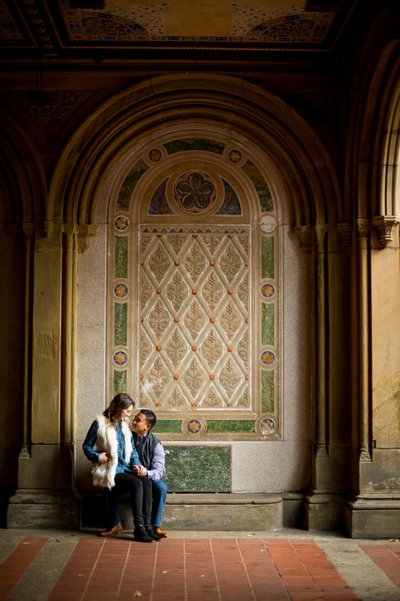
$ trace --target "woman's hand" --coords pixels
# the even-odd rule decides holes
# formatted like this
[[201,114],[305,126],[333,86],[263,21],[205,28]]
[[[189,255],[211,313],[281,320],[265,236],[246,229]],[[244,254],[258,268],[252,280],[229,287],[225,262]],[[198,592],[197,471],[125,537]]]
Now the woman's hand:
[[104,452],[99,455],[98,461],[100,464],[104,464],[108,462],[109,458],[109,457],[108,453]]

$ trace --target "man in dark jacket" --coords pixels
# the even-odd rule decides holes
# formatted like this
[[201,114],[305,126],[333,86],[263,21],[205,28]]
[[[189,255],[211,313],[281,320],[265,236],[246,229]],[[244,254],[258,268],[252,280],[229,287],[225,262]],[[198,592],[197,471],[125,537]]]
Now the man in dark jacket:
[[161,443],[158,439],[151,431],[156,422],[156,417],[153,411],[146,409],[141,409],[136,415],[132,422],[131,427],[136,448],[142,465],[134,468],[137,475],[147,477],[151,480],[153,487],[152,522],[154,532],[161,538],[166,538],[167,534],[161,527],[164,508],[168,492],[167,485],[163,479],[165,472],[165,452]]

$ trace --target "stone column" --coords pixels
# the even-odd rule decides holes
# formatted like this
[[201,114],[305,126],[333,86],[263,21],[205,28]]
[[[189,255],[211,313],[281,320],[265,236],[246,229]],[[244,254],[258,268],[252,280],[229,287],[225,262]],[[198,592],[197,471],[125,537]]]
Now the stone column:
[[[400,344],[399,337],[400,325],[399,300],[400,294],[399,239],[392,227],[399,221],[391,218],[385,219],[381,218],[373,220],[359,219],[357,225],[359,240],[359,276],[358,280],[359,298],[358,312],[359,316],[358,391],[358,434],[356,442],[358,446],[358,459],[354,475],[354,497],[348,502],[347,526],[349,534],[354,537],[385,537],[389,531],[392,537],[400,536],[400,415],[399,411],[400,387]],[[390,233],[386,228],[390,221]],[[371,231],[371,224],[377,229]]]
[[369,384],[368,380],[369,370],[369,352],[370,348],[369,331],[369,324],[368,277],[368,242],[370,230],[370,222],[366,219],[360,219],[357,221],[358,243],[358,263],[359,267],[358,278],[359,310],[359,354],[358,371],[359,375],[358,436],[358,457],[360,461],[370,461],[371,457],[370,452],[371,441],[370,441],[369,418]]
[[23,445],[20,453],[21,457],[29,457],[29,453],[31,437],[31,414],[30,407],[31,385],[31,353],[32,311],[32,288],[33,254],[35,227],[33,224],[24,224],[25,243],[24,247],[25,253],[25,293],[24,316],[24,370],[23,368],[24,377],[23,416],[22,415],[23,431]]
[[[26,256],[27,262],[26,285],[26,314],[25,375],[26,379],[23,422],[24,426],[24,443],[19,459],[18,490],[10,500],[7,524],[12,527],[58,527],[78,525],[78,503],[72,491],[73,473],[73,456],[72,452],[73,430],[73,329],[75,270],[73,229],[64,233],[62,224],[54,224],[45,235],[36,231],[34,239],[28,231]],[[32,299],[32,313],[28,307]]]
[[349,244],[348,227],[345,223],[338,226],[323,224],[315,226],[314,266],[314,296],[315,300],[314,319],[315,326],[314,339],[315,346],[313,367],[315,380],[314,421],[313,441],[314,445],[313,464],[313,476],[310,494],[307,498],[306,511],[306,525],[309,529],[328,530],[338,530],[343,512],[340,490],[345,487],[348,476],[348,455],[351,444],[350,426],[351,422],[351,414],[348,410],[350,404],[349,363],[349,328],[346,319],[350,294],[349,287]]

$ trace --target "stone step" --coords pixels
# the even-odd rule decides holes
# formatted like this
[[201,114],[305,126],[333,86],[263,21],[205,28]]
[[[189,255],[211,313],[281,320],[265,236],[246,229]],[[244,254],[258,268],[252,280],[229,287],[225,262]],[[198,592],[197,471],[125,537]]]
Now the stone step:
[[206,494],[173,493],[168,496],[168,500],[164,513],[164,527],[174,530],[220,530],[225,531],[234,530],[238,531],[274,529],[282,527],[282,496],[269,494],[222,493]]
[[[203,530],[224,531],[273,530],[292,525],[293,521],[297,522],[295,515],[298,511],[298,507],[301,500],[297,495],[284,500],[282,494],[274,493],[169,493],[164,512],[163,527],[172,530]],[[98,495],[87,495],[82,498],[81,529],[103,527],[101,506],[102,498]],[[121,518],[125,529],[133,530],[132,517],[128,501],[121,501],[120,506]]]

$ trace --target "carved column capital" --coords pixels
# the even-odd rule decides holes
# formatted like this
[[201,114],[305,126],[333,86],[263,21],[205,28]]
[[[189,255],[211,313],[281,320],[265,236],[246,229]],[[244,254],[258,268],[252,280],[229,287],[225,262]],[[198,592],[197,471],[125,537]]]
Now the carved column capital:
[[43,224],[43,228],[45,237],[47,238],[51,237],[52,234],[54,230],[54,223],[51,221],[46,220]]
[[370,232],[370,221],[371,220],[367,219],[360,218],[356,220],[357,231],[359,238],[364,238],[368,236]]
[[351,250],[352,240],[352,229],[350,223],[338,223],[337,228],[341,236],[343,241],[343,245],[346,252]]
[[77,249],[79,253],[84,252],[88,247],[88,237],[95,235],[98,227],[94,224],[83,224],[63,223],[63,229],[64,233],[71,237],[76,236],[77,244]]
[[371,454],[369,450],[367,449],[359,449],[359,462],[362,463],[366,463],[364,462],[370,463],[372,460]]
[[88,242],[88,238],[95,235],[97,231],[97,226],[94,224],[89,224],[85,225],[77,225],[78,245],[78,252],[81,253],[85,251],[89,246]]
[[386,248],[393,239],[393,228],[400,223],[400,219],[395,216],[386,215],[384,216],[377,216],[372,219],[372,224],[377,231],[378,237],[379,242],[382,248]]
[[29,239],[33,238],[36,232],[36,224],[31,222],[24,222],[23,225],[23,230],[25,237],[25,238]]
[[309,225],[299,226],[294,227],[292,231],[295,233],[300,243],[300,248],[307,253],[311,252],[313,248],[315,240],[315,236],[314,227]]

